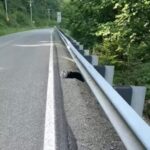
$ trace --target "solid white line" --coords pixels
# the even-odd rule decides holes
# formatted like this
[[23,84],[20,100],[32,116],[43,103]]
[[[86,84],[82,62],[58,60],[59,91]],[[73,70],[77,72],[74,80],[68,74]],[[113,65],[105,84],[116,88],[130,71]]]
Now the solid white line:
[[55,126],[55,115],[54,92],[54,76],[53,59],[53,32],[51,29],[50,36],[51,34],[50,39],[50,44],[51,42],[50,49],[49,66],[49,74],[48,78],[47,93],[46,111],[45,121],[45,125],[44,140],[43,150],[56,150],[56,143]]

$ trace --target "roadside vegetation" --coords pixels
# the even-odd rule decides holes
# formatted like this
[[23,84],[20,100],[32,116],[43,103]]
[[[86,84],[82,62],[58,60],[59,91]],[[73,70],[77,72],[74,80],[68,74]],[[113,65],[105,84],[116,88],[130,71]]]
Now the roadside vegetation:
[[[6,17],[5,2],[5,0],[1,0],[0,1],[0,35],[2,35],[14,32],[22,31],[34,28],[41,27],[45,27],[52,26],[56,24],[56,13],[59,8],[59,0],[42,0],[44,1],[38,0],[31,0],[32,4],[32,21],[31,23],[30,5],[29,0],[6,0],[7,1],[8,17]],[[50,9],[49,14],[48,13],[48,9]]]
[[86,48],[90,49],[90,52],[99,56],[99,60],[100,64],[115,65],[115,75],[114,84],[119,85],[142,85],[147,87],[145,114],[150,117],[150,0],[41,0],[31,0],[32,4],[32,23],[31,19],[30,5],[29,0],[7,0],[8,12],[8,19],[6,16],[5,4],[5,0],[0,0],[0,35],[41,27],[45,27],[52,26],[56,25],[56,12],[61,10],[63,18],[62,21],[61,26],[69,31],[72,36],[83,44],[84,44]]
[[82,43],[88,48],[90,49],[91,53],[99,55],[99,62],[102,64],[108,64],[115,65],[116,72],[115,77],[114,84],[119,85],[142,85],[147,87],[145,114],[150,117],[150,0],[66,0],[61,7],[63,14],[63,21],[62,26],[70,31],[70,34],[76,39]]

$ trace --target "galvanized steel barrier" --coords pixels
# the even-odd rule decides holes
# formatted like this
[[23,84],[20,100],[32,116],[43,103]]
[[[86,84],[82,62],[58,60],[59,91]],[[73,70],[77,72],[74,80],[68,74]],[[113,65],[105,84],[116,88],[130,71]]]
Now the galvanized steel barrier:
[[84,57],[75,47],[72,43],[71,41],[63,32],[56,28],[62,40],[65,44],[68,50],[75,62],[83,76],[102,108],[113,126],[123,142],[125,146],[128,150],[150,150],[150,126],[145,123],[142,119],[127,103],[114,89],[97,71]]

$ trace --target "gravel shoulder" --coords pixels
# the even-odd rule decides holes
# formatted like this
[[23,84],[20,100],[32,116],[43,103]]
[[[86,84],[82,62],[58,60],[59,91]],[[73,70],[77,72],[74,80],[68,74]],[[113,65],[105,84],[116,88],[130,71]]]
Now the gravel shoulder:
[[[80,81],[76,79],[62,78],[61,81],[62,89],[63,93],[64,107],[67,120],[68,124],[72,131],[76,140],[77,145],[79,150],[125,150],[125,148],[123,144],[110,123],[107,118],[100,106],[98,104],[95,97],[94,96],[85,82]],[[59,64],[60,74],[61,72],[62,71],[78,71],[77,67],[68,53],[66,48],[61,41],[56,32],[54,38],[58,54],[59,59]]]

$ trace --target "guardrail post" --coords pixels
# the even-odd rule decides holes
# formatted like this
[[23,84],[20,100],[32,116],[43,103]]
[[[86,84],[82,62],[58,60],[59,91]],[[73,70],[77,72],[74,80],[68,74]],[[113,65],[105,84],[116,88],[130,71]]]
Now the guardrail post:
[[83,51],[84,50],[84,46],[80,44],[79,45],[79,50]]
[[124,99],[129,105],[131,105],[132,97],[132,95],[133,91],[131,86],[114,86],[114,88]]
[[108,83],[112,85],[113,84],[114,72],[114,66],[94,66],[97,71],[106,79]]
[[134,86],[124,87],[122,86],[118,87],[120,86],[115,86],[114,88],[126,101],[137,113],[138,115],[142,117],[143,114],[144,104],[146,92],[146,87],[140,86]]
[[84,55],[86,56],[90,55],[90,51],[88,50],[84,50]]
[[93,66],[97,66],[98,64],[98,57],[96,55],[93,55],[89,56],[84,56],[87,60],[87,61],[93,65]]
[[76,43],[79,47],[80,43],[80,42],[76,41]]
[[73,44],[77,44],[77,41],[73,39],[72,43],[73,41]]
[[105,66],[94,66],[97,71],[105,78],[105,74],[106,70],[105,71]]
[[94,55],[90,55],[92,56],[92,65],[94,66],[98,65],[98,56]]
[[106,72],[105,70],[105,78],[108,82],[109,83],[112,85],[113,84],[114,72],[114,66],[107,66],[106,64],[105,68]]
[[146,87],[140,86],[131,86],[133,91],[132,96],[132,98],[131,105],[136,112],[141,116],[143,115],[144,104],[146,92]]

